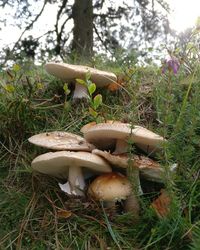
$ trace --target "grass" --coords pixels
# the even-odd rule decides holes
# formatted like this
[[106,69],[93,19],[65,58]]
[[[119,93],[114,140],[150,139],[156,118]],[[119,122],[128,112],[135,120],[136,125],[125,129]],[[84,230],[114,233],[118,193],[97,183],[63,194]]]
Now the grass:
[[0,100],[0,186],[0,249],[42,249],[139,249],[143,250],[158,249],[185,249],[199,250],[200,228],[199,204],[200,188],[199,174],[200,164],[199,158],[200,124],[200,79],[200,70],[197,65],[191,74],[186,73],[183,66],[177,76],[166,74],[162,75],[160,69],[155,67],[128,67],[116,65],[112,65],[114,72],[121,72],[124,76],[126,83],[123,88],[115,92],[110,92],[105,89],[97,91],[103,95],[103,103],[98,112],[103,117],[142,125],[166,137],[168,142],[162,155],[157,155],[157,159],[167,168],[170,163],[177,162],[179,167],[176,173],[165,180],[165,187],[168,191],[172,200],[170,214],[164,218],[158,218],[155,212],[150,205],[152,201],[159,193],[161,186],[151,182],[141,180],[145,193],[140,199],[141,209],[140,220],[137,224],[132,215],[124,213],[114,215],[97,203],[92,202],[86,198],[84,199],[68,197],[59,190],[56,179],[32,172],[30,164],[34,157],[45,151],[45,150],[29,144],[27,140],[30,136],[43,131],[63,130],[80,134],[80,128],[85,124],[95,119],[88,113],[88,105],[84,103],[74,104],[71,100],[71,94],[66,95],[63,89],[63,83],[45,73],[42,67],[14,67],[1,73]]

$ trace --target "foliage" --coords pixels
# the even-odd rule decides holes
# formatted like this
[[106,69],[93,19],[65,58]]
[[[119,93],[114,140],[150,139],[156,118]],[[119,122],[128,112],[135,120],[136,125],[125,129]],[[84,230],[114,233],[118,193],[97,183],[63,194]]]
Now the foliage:
[[96,119],[97,119],[98,115],[99,115],[97,111],[97,110],[102,103],[102,95],[100,94],[98,94],[93,97],[94,92],[96,91],[96,87],[95,83],[93,83],[90,79],[91,75],[90,72],[87,72],[85,78],[85,80],[80,79],[76,79],[76,81],[80,84],[84,85],[87,89],[89,94],[89,104],[90,104],[89,108],[89,112],[92,117]]

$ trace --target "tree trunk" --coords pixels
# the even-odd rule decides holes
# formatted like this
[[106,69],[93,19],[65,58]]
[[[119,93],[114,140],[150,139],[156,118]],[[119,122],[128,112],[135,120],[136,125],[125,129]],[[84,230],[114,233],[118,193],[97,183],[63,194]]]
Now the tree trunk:
[[92,0],[75,0],[72,11],[72,15],[74,22],[73,34],[72,49],[78,56],[85,57],[91,57],[93,53],[93,9]]

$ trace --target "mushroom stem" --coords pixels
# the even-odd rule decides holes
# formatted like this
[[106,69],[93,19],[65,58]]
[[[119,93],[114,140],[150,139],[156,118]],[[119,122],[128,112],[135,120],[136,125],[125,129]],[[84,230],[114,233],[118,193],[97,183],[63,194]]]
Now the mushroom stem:
[[113,211],[117,210],[116,209],[116,203],[113,199],[113,201],[103,201],[103,203],[104,207],[112,210]]
[[84,192],[83,191],[85,187],[85,181],[83,176],[82,171],[80,167],[70,167],[69,169],[68,180],[70,187],[71,190],[70,190],[72,194],[84,196]]
[[136,196],[137,195],[134,195],[133,191],[125,201],[124,206],[124,211],[126,212],[130,212],[134,215],[135,219],[138,219],[139,217],[139,212],[140,208],[138,200]]
[[109,214],[115,215],[117,213],[117,209],[116,202],[115,200],[111,201],[103,201],[103,205],[107,210]]
[[127,141],[123,139],[117,139],[116,143],[115,150],[112,154],[120,154],[127,153],[128,149],[129,146]]
[[86,98],[86,100],[89,96],[88,95],[87,87],[82,84],[80,84],[76,82],[75,85],[74,93],[73,95],[73,99],[77,99]]

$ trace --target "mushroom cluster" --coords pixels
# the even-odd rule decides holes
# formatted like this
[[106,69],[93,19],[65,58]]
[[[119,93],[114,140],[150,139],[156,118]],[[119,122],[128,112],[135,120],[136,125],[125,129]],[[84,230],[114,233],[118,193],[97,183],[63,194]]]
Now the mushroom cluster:
[[[133,212],[136,217],[139,213],[139,207],[138,196],[143,193],[140,183],[140,176],[149,180],[163,183],[164,169],[158,162],[148,157],[162,150],[163,144],[166,140],[161,136],[147,129],[140,126],[133,126],[130,124],[117,121],[108,121],[103,123],[98,123],[93,122],[85,125],[81,129],[83,137],[72,133],[59,131],[43,133],[35,135],[29,138],[29,142],[41,147],[45,147],[52,150],[52,152],[45,153],[36,157],[32,162],[32,168],[37,171],[61,179],[68,180],[65,184],[59,184],[62,190],[69,195],[74,195],[83,196],[87,193],[88,197],[95,200],[104,202],[108,206],[115,206],[116,202],[122,201],[124,206],[124,210]],[[130,147],[131,143],[145,153],[138,155],[131,153]],[[88,176],[95,176],[91,182],[87,185],[85,178]],[[127,168],[131,169],[131,173],[127,174]],[[173,171],[176,166],[172,166],[170,170]]]
[[90,152],[96,147],[89,143],[82,137],[72,133],[59,131],[55,131],[53,132],[43,133],[35,135],[29,138],[28,141],[38,146],[39,146],[58,151],[49,152],[38,156],[32,161],[32,168],[37,171],[46,174],[62,179],[68,178],[68,181],[65,185],[66,192],[71,195],[84,195],[83,191],[85,187],[85,182],[82,170],[83,167],[89,170],[103,173],[107,173],[112,171],[110,165],[101,157]]

